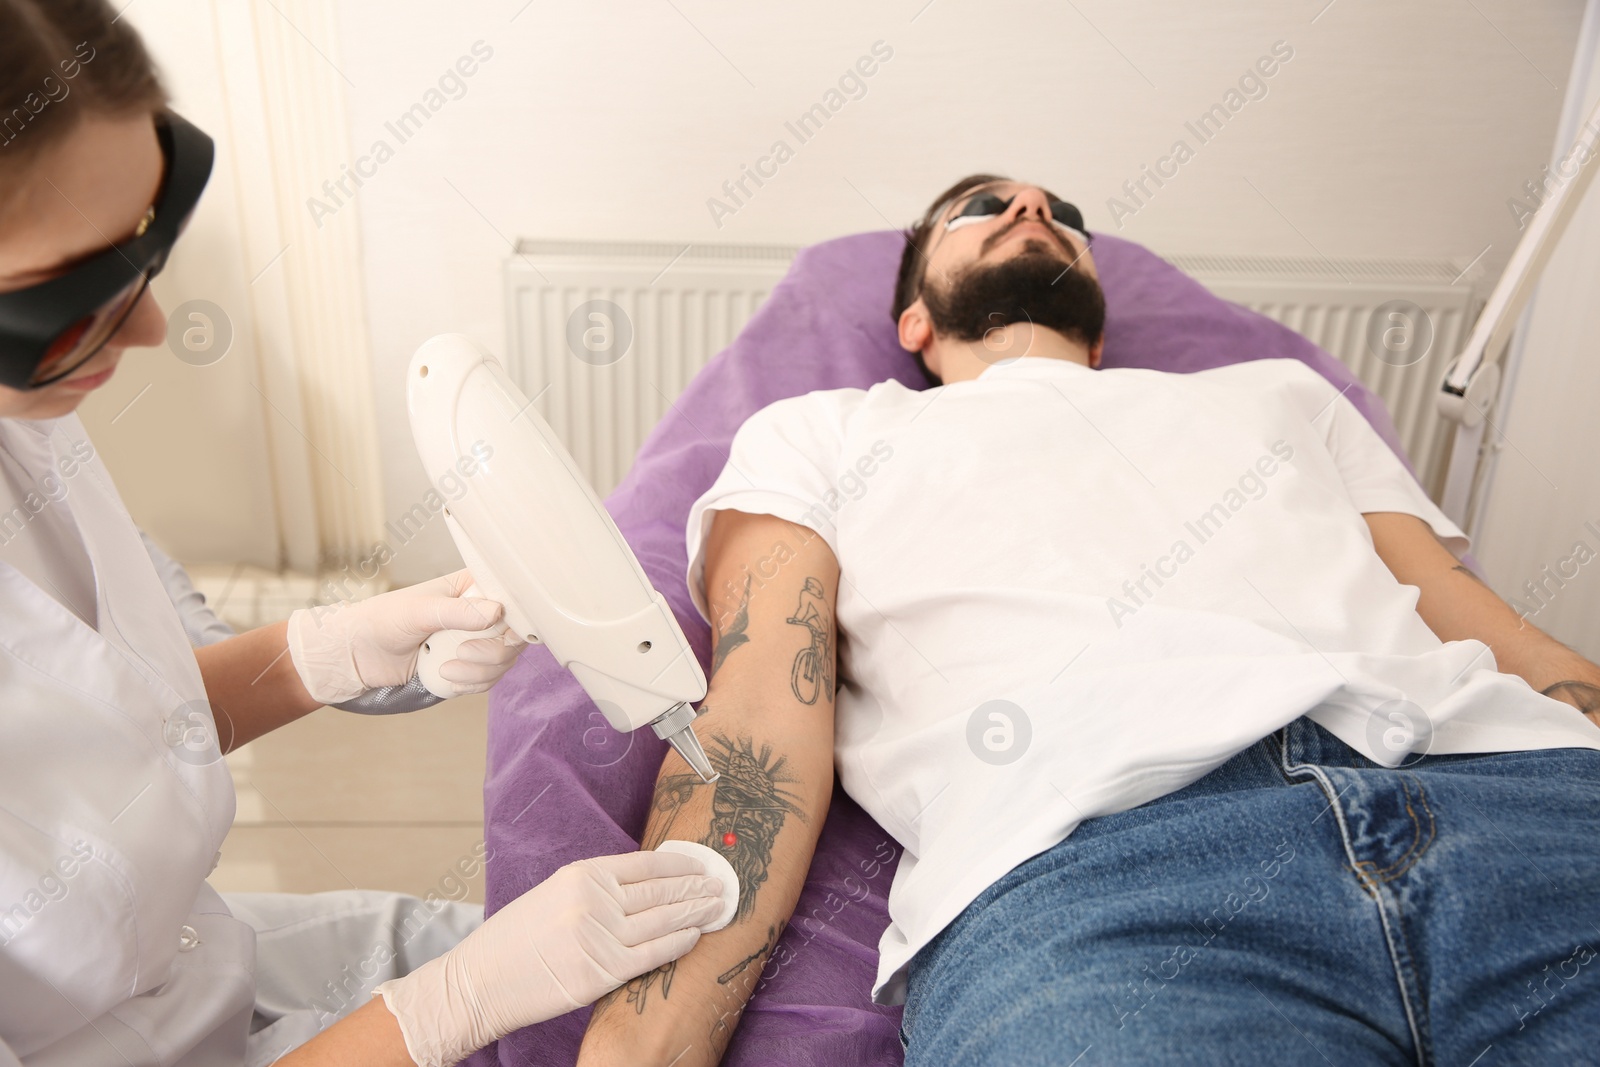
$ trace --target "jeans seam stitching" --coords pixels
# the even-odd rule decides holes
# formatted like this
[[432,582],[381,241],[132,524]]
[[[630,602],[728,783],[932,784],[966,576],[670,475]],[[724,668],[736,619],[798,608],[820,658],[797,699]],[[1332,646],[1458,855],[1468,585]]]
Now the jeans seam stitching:
[[1437,836],[1436,820],[1427,802],[1425,791],[1420,782],[1412,779],[1417,791],[1417,801],[1428,817],[1425,831],[1407,790],[1406,812],[1412,823],[1415,835],[1412,843],[1402,857],[1393,864],[1383,868],[1374,868],[1367,864],[1369,872],[1380,881],[1387,882],[1394,881],[1408,872],[1426,853]]
[[[1372,896],[1377,907],[1386,947],[1395,973],[1397,988],[1411,1034],[1418,1067],[1426,1067],[1427,1060],[1417,1018],[1406,984],[1401,962],[1397,955],[1393,932],[1390,928],[1389,916],[1375,885],[1368,885],[1369,879],[1357,864],[1348,826],[1339,803],[1339,794],[1320,766],[1296,763],[1292,767],[1303,769],[1304,773],[1313,776],[1329,800],[1329,806],[1335,817],[1344,851],[1365,892]],[[1281,750],[1283,768],[1285,775],[1298,774],[1290,768],[1286,727]]]

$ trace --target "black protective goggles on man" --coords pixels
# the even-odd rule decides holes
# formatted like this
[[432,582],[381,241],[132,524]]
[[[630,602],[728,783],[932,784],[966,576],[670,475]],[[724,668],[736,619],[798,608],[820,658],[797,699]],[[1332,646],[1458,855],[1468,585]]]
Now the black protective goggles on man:
[[215,158],[212,138],[177,114],[166,111],[155,116],[156,129],[165,164],[160,192],[131,238],[77,264],[62,275],[24,289],[0,294],[0,384],[24,391],[60,381],[92,358],[118,331],[140,301],[150,281],[164,267],[171,248],[186,225],[209,178]]
[[[992,192],[984,191],[972,195],[962,202],[952,216],[944,222],[945,230],[950,231],[971,224],[988,221],[1004,212],[1014,200],[1015,196],[1003,198]],[[1075,234],[1086,248],[1093,239],[1086,230],[1081,212],[1076,206],[1068,202],[1052,197],[1049,201],[1049,209],[1054,222]]]

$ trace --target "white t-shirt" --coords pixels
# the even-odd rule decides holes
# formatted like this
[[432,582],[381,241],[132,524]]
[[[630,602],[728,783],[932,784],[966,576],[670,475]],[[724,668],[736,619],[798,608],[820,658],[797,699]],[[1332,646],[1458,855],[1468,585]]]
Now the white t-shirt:
[[705,616],[703,541],[715,509],[771,514],[816,530],[841,563],[836,762],[844,789],[906,848],[890,894],[875,1000],[902,1001],[905,966],[914,954],[1006,871],[1064,839],[1082,820],[1134,807],[1186,785],[1303,713],[1373,760],[1395,766],[1414,752],[1450,753],[1600,746],[1600,730],[1577,711],[1498,671],[1481,641],[1440,642],[1415,611],[1419,590],[1398,583],[1375,552],[1363,512],[1405,512],[1425,519],[1459,556],[1468,544],[1348,399],[1299,360],[1257,360],[1185,375],[1141,369],[1094,370],[1058,359],[1023,357],[987,368],[977,379],[917,392],[893,381],[784,399],[754,414],[735,435],[726,469],[688,513],[689,590]]

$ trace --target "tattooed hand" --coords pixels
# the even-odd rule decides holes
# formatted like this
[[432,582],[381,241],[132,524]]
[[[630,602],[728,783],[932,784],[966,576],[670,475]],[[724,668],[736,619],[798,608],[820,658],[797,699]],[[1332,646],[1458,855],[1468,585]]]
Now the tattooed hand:
[[725,509],[716,511],[705,541],[706,610],[713,627],[707,699],[701,702],[697,724],[709,761],[720,777],[707,785],[675,753],[666,753],[642,836],[645,850],[672,839],[698,842],[722,856],[740,879],[735,917],[726,927],[705,935],[679,960],[628,982],[593,1011],[578,1059],[579,1067],[718,1067],[750,999],[776,969],[780,936],[796,907],[834,790],[834,716],[838,674],[837,562],[826,540],[806,527],[768,515]]
[[1573,680],[1565,680],[1542,689],[1542,694],[1572,704],[1598,725],[1600,725],[1600,686],[1586,682]]

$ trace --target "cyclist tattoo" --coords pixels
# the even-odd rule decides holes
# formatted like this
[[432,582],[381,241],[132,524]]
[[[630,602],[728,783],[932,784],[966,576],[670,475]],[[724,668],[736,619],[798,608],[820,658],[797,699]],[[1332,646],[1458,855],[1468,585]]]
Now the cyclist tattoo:
[[810,644],[797,655],[792,669],[791,682],[794,695],[804,704],[813,705],[824,692],[831,702],[835,696],[834,662],[830,639],[831,621],[822,584],[816,577],[807,577],[794,615],[786,620],[790,624],[805,626],[810,634]]

